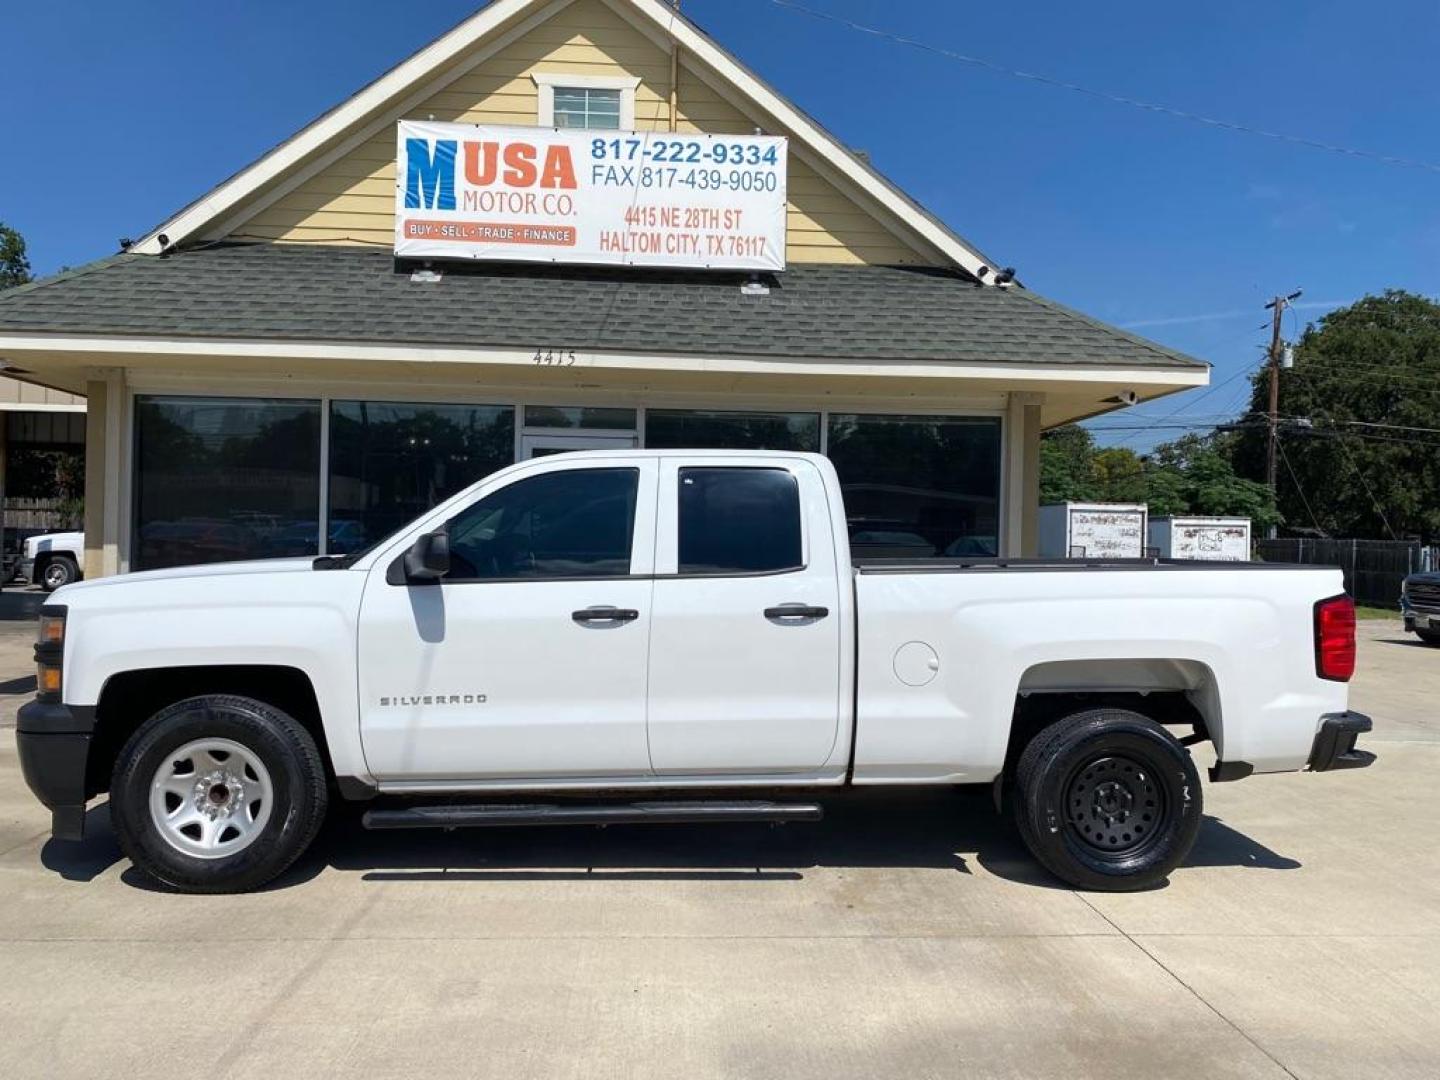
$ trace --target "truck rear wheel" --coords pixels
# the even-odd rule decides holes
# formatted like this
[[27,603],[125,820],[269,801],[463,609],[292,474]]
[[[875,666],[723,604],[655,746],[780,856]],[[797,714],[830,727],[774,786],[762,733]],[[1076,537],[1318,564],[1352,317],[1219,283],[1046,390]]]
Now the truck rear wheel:
[[1074,713],[1041,730],[1022,753],[1016,772],[1015,816],[1022,839],[1041,864],[1058,877],[1080,888],[1104,891],[1128,891],[1146,888],[1164,880],[1191,850],[1201,822],[1202,800],[1199,775],[1188,751],[1158,723],[1136,712],[1104,708]]
[[207,695],[184,700],[160,710],[136,731],[118,755],[111,788],[112,818],[122,850],[136,866],[164,884],[186,892],[227,893],[258,889],[286,869],[311,843],[324,818],[327,799],[326,777],[318,748],[309,732],[291,717],[264,702],[232,695]]

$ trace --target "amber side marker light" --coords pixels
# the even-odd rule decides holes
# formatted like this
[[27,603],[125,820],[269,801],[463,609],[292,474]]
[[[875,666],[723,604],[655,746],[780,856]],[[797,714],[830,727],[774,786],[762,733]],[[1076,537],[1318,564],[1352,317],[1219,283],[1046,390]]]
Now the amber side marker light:
[[57,703],[61,701],[63,684],[62,666],[65,632],[65,611],[53,608],[41,611],[37,641],[34,649],[37,668],[37,700]]

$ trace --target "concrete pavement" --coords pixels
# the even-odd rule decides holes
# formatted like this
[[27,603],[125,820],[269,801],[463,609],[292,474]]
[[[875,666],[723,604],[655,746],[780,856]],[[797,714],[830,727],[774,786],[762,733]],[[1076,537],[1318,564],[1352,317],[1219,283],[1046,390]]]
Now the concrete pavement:
[[268,893],[238,897],[182,897],[154,891],[119,858],[101,807],[84,845],[48,842],[45,815],[20,782],[10,732],[0,738],[0,1076],[279,1077],[301,1075],[563,1077],[1146,1077],[1433,1077],[1440,1074],[1440,845],[1435,840],[1440,762],[1440,652],[1407,643],[1396,627],[1365,623],[1352,704],[1376,717],[1378,764],[1356,773],[1264,777],[1206,788],[1208,816],[1191,860],[1163,889],[1132,895],[1076,894],[1042,875],[980,792],[924,792],[835,800],[821,825],[521,830],[474,834],[364,834],[353,811],[335,817],[312,854]]

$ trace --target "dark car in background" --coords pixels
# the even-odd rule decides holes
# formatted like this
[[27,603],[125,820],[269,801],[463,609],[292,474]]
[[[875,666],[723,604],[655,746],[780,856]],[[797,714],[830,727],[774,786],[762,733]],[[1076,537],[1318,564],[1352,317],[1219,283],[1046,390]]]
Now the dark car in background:
[[1401,608],[1405,631],[1416,633],[1421,640],[1430,645],[1440,646],[1440,571],[1427,571],[1409,575],[1402,584]]

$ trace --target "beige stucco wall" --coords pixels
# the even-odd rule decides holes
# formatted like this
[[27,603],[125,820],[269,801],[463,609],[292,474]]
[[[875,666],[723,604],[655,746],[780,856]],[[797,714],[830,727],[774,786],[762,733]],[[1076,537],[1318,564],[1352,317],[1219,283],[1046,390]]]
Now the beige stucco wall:
[[88,578],[117,573],[120,567],[122,509],[121,497],[128,460],[122,442],[123,422],[127,393],[122,368],[100,371],[103,377],[89,380],[86,385],[87,410],[84,531],[85,543],[83,574]]
[[92,381],[89,386],[86,432],[87,448],[84,491],[85,503],[84,523],[85,545],[83,573],[86,578],[100,577],[106,572],[103,557],[105,495],[107,462],[103,453],[96,452],[97,448],[105,446],[107,385],[101,381]]
[[[539,91],[531,76],[540,73],[637,78],[636,125],[639,130],[668,130],[671,55],[600,0],[578,1],[452,81],[421,104],[395,117],[369,140],[315,174],[231,231],[232,238],[388,246],[393,244],[396,140],[393,121],[400,118],[531,126],[538,121]],[[915,264],[929,262],[792,152],[789,163],[787,259],[796,263]],[[679,131],[737,135],[754,131],[758,123],[699,78],[682,55],[677,89]]]

